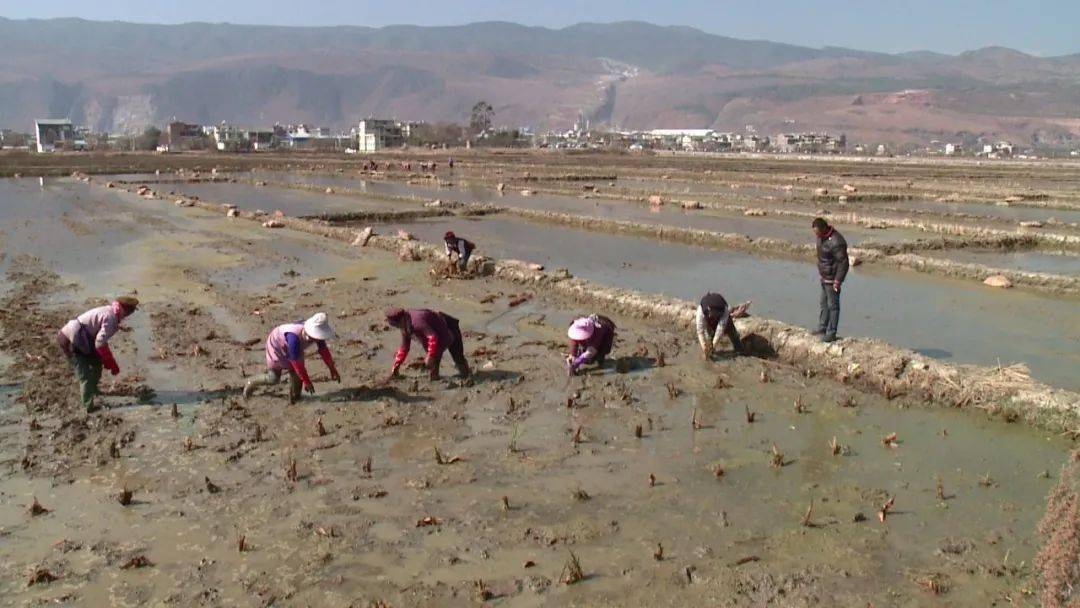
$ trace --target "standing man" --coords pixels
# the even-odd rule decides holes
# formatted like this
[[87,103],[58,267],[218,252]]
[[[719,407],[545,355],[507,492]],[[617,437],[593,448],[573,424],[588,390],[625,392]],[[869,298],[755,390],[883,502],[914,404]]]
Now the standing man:
[[457,237],[453,231],[447,231],[444,236],[444,241],[448,262],[453,263],[455,254],[457,257],[457,267],[463,273],[467,271],[467,267],[468,261],[475,247],[474,243],[463,238]]
[[64,325],[59,331],[57,338],[58,344],[73,366],[80,387],[81,401],[89,413],[100,409],[95,403],[95,398],[99,391],[99,384],[103,368],[109,370],[113,376],[118,375],[120,370],[108,344],[109,339],[118,331],[120,322],[125,318],[136,311],[139,301],[134,297],[122,296],[109,304],[86,311]]
[[730,341],[737,354],[745,354],[745,349],[732,319],[744,316],[751,302],[746,302],[730,309],[722,295],[709,292],[702,298],[696,311],[695,322],[697,337],[705,359],[708,360],[719,345],[721,336],[726,335]]
[[288,372],[290,379],[289,404],[295,403],[301,397],[301,388],[312,394],[316,392],[306,369],[304,351],[313,344],[331,373],[331,379],[340,383],[341,379],[331,354],[325,341],[333,337],[334,333],[329,324],[327,314],[319,312],[305,321],[279,325],[271,331],[267,339],[265,348],[267,371],[263,376],[250,379],[246,384],[242,394],[245,399],[249,398],[256,387],[277,384],[283,372]]
[[443,353],[448,350],[453,358],[460,378],[468,378],[471,372],[464,353],[463,340],[458,319],[444,313],[427,309],[414,309],[390,308],[385,314],[388,324],[401,330],[401,343],[395,357],[388,380],[398,377],[400,368],[406,361],[413,337],[426,346],[425,366],[429,373],[429,379],[436,380],[440,377],[439,370]]
[[841,287],[849,268],[849,262],[846,239],[823,219],[819,217],[813,220],[812,227],[817,239],[817,261],[820,278],[821,293],[819,323],[814,335],[821,335],[823,342],[835,342],[840,310],[840,299]]

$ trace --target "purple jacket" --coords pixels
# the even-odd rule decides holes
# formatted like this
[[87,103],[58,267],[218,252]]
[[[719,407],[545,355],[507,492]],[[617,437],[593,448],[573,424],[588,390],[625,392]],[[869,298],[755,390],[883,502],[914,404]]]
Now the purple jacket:
[[401,333],[402,341],[395,357],[395,366],[401,365],[405,360],[410,350],[411,340],[415,337],[421,344],[427,346],[427,358],[437,358],[453,341],[453,336],[445,321],[439,313],[428,309],[412,309],[405,312],[409,316],[411,329],[402,329]]

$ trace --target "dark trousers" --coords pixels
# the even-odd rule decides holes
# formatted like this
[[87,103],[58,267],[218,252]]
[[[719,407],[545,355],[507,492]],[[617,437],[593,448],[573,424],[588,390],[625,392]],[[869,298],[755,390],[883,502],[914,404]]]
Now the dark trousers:
[[615,337],[615,324],[608,318],[598,314],[598,318],[602,324],[606,325],[610,330],[604,337],[600,343],[596,345],[597,350],[597,354],[595,358],[595,362],[599,367],[603,367],[605,360],[612,350]]
[[833,287],[832,282],[823,282],[819,283],[821,287],[820,308],[818,330],[824,332],[826,337],[835,337],[837,330],[840,311],[840,294]]
[[459,256],[458,262],[458,266],[459,270],[463,272],[467,271],[468,267],[468,262],[472,254],[472,250],[467,250],[464,254]]
[[[446,350],[448,350],[459,372],[468,368],[468,363],[464,353],[463,337],[459,325],[459,320],[444,313],[440,314],[447,326],[452,337],[452,341]],[[437,371],[441,360],[441,352],[434,363],[435,368]]]
[[[732,319],[729,317],[723,329],[724,334],[728,337],[733,347],[736,352],[743,352],[743,345],[737,330]],[[713,328],[714,333],[718,328]]]

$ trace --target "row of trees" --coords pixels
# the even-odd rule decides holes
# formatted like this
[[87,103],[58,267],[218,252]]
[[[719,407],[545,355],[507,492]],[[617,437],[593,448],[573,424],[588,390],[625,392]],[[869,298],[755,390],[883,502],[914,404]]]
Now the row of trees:
[[456,123],[446,122],[424,123],[411,130],[407,144],[417,146],[461,146],[470,141],[487,145],[509,145],[519,135],[516,131],[511,134],[490,134],[495,115],[494,108],[487,101],[478,101],[471,109],[468,126],[463,126]]

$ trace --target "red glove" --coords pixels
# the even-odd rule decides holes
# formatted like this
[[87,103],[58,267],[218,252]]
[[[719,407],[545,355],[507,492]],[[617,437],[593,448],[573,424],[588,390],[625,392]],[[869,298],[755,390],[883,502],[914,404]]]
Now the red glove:
[[319,349],[319,354],[323,361],[331,372],[331,379],[337,382],[341,382],[341,379],[330,351],[328,348]]
[[97,348],[97,353],[101,360],[104,368],[109,369],[112,375],[118,375],[120,371],[119,367],[107,344]]
[[304,361],[300,359],[291,361],[290,364],[295,373],[299,376],[303,384],[303,388],[309,392],[314,392],[314,388],[307,371]]
[[437,356],[441,350],[441,346],[437,334],[433,334],[427,338],[427,356],[424,364],[430,369],[434,362]]
[[404,363],[407,357],[407,350],[404,348],[399,348],[395,356],[392,368],[392,373],[396,373]]

